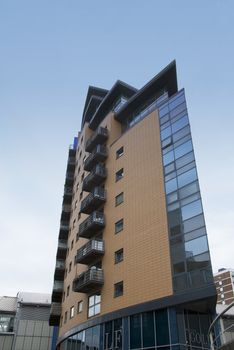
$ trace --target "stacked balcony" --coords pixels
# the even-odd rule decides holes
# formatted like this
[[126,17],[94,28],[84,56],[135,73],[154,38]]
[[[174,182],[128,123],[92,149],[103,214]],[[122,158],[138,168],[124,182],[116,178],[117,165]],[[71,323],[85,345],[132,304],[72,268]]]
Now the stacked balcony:
[[63,260],[57,259],[56,261],[54,277],[54,280],[63,280],[65,271],[65,261]]
[[83,186],[82,187],[83,191],[85,191],[90,192],[94,186],[98,186],[99,185],[105,180],[107,176],[107,172],[105,166],[102,164],[97,164],[90,173],[90,174],[86,176],[83,182]]
[[84,164],[84,170],[89,171],[93,170],[92,169],[97,163],[105,161],[108,155],[107,149],[106,146],[98,144],[94,149],[92,152],[85,161]]
[[80,210],[81,213],[89,214],[91,213],[105,203],[106,199],[106,191],[101,187],[94,187],[92,191],[89,195],[85,197],[81,203]]
[[63,281],[61,281],[55,280],[54,283],[52,293],[52,302],[56,302],[60,303],[62,301],[62,297],[64,285]]
[[68,236],[69,228],[69,224],[70,223],[66,222],[61,221],[60,224],[59,235],[59,239],[66,240],[67,240]]
[[80,224],[78,233],[79,237],[90,239],[92,236],[101,230],[105,227],[105,218],[103,213],[102,212],[94,211],[91,215]]
[[104,255],[104,241],[100,239],[91,239],[83,246],[79,249],[77,251],[76,259],[76,263],[85,264],[87,265],[91,263]]
[[85,148],[86,152],[92,152],[92,151],[97,144],[104,144],[108,138],[108,131],[107,129],[102,127],[98,127],[97,129],[87,142]]
[[104,283],[104,279],[103,270],[98,268],[92,267],[86,271],[75,278],[73,282],[73,290],[74,292],[87,293],[95,293],[99,291],[102,287]]
[[51,326],[58,326],[60,322],[61,310],[61,304],[57,302],[52,302],[50,311],[49,324]]
[[70,204],[72,201],[72,197],[73,191],[72,187],[65,186],[64,191],[63,199],[63,203]]
[[74,181],[74,172],[68,170],[66,173],[65,182],[65,186],[72,186]]
[[58,244],[57,252],[57,256],[56,256],[58,260],[65,260],[67,252],[67,240],[63,240],[59,239]]

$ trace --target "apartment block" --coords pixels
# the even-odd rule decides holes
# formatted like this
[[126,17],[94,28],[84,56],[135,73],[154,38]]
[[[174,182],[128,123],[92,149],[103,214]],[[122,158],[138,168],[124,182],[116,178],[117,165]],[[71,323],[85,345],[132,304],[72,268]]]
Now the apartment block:
[[234,301],[234,270],[232,269],[220,268],[217,273],[214,274],[214,279],[216,287],[218,299],[217,297],[217,303],[225,305],[225,304],[229,305],[230,304]]
[[118,80],[110,90],[89,86],[84,108],[80,131],[69,149],[57,249],[50,319],[50,324],[59,326],[57,350],[80,349],[159,349],[163,350],[209,349],[208,329],[215,311],[216,295],[196,165],[184,89],[178,89],[175,60],[139,90]]

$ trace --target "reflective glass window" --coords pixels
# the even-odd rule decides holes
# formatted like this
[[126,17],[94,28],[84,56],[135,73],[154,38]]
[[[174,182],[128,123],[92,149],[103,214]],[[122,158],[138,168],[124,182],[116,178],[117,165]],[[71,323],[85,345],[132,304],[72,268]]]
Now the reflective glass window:
[[176,209],[176,210],[169,212],[168,213],[168,223],[170,228],[174,227],[178,225],[180,225],[181,219],[181,211],[180,209]]
[[176,192],[174,192],[168,195],[167,196],[167,200],[168,204],[173,202],[177,200],[178,200],[178,193]]
[[174,148],[176,148],[186,142],[190,140],[191,140],[191,135],[189,134],[185,136],[176,142],[174,144]]
[[185,272],[184,274],[180,274],[174,277],[173,280],[173,284],[174,288],[176,291],[180,291],[186,289],[187,289],[188,285],[187,275]]
[[201,269],[206,267],[210,265],[210,257],[208,252],[200,255],[194,256],[196,257],[188,258],[187,261],[187,270],[190,271],[197,269]]
[[189,196],[197,192],[198,190],[199,192],[199,186],[197,181],[195,182],[194,182],[184,187],[179,190],[179,196],[181,199]]
[[182,144],[176,148],[174,150],[175,154],[175,158],[177,159],[188,153],[192,151],[193,148],[191,140],[188,141]]
[[178,186],[181,187],[182,187],[190,183],[195,181],[197,178],[197,173],[195,168],[192,169],[182,174],[177,177],[178,181]]
[[173,161],[174,161],[174,153],[175,152],[171,151],[167,153],[163,156],[163,162],[164,166],[167,165]]
[[169,122],[169,114],[168,114],[164,116],[160,119],[160,125],[161,125],[167,122],[168,120]]
[[163,106],[159,108],[159,112],[160,118],[164,116],[165,114],[169,113],[169,109],[168,104],[164,105]]
[[169,137],[163,141],[162,142],[162,148],[164,148],[168,146],[172,143],[172,139],[173,138]]
[[175,164],[173,163],[164,167],[165,174],[169,174],[171,172],[175,170]]
[[154,317],[153,312],[146,312],[142,314],[142,322],[143,340],[143,347],[150,347],[155,345],[155,340],[154,321]]
[[104,349],[110,349],[112,348],[113,340],[113,326],[112,321],[110,321],[105,323],[104,336],[104,342],[105,346]]
[[173,145],[170,145],[166,147],[163,149],[163,154],[165,154],[172,150],[173,150]]
[[180,206],[179,202],[174,202],[176,203],[173,203],[169,205],[168,205],[167,209],[169,211],[167,212],[172,211],[180,207]]
[[167,122],[161,126],[161,130],[165,129],[166,127],[170,126],[170,121]]
[[180,113],[186,110],[186,104],[185,102],[181,104],[177,107],[173,109],[170,113],[170,118],[172,119]]
[[196,200],[200,199],[200,192],[198,192],[186,198],[181,200],[181,205],[184,206],[190,203],[195,201]]
[[174,274],[182,273],[185,272],[185,266],[184,262],[180,262],[173,265]]
[[190,219],[183,222],[184,232],[185,233],[192,231],[201,227],[205,226],[204,218],[203,214],[202,214]]
[[170,341],[169,340],[169,335],[168,318],[167,309],[164,309],[156,311],[156,329],[157,345],[168,345]]
[[163,140],[167,138],[171,135],[171,127],[170,126],[161,131],[161,140]]
[[193,152],[191,152],[176,160],[176,168],[178,169],[188,164],[193,161],[194,161],[194,156]]
[[182,215],[182,219],[185,220],[189,219],[190,218],[198,215],[202,213],[202,207],[200,199],[189,204],[182,207],[181,209]]
[[173,172],[167,175],[165,175],[165,182],[166,182],[176,177],[176,172]]
[[167,182],[166,183],[165,185],[166,189],[166,193],[168,194],[176,190],[177,188],[177,180],[176,178],[171,180]]
[[179,105],[185,101],[185,99],[184,95],[179,95],[177,98],[172,101],[169,101],[169,106],[170,110],[172,110]]
[[190,257],[198,255],[207,251],[208,251],[208,244],[206,235],[204,236],[202,236],[196,239],[194,239],[185,243],[186,256],[187,258]]
[[137,314],[130,317],[130,349],[134,349],[141,348],[141,318],[140,314]]
[[171,125],[172,129],[172,133],[174,133],[186,126],[189,123],[187,115],[181,118],[177,121]]
[[206,235],[206,231],[205,227],[198,229],[188,233],[184,235],[185,242],[186,241],[188,241],[204,235]]
[[191,169],[195,167],[196,167],[196,165],[194,161],[192,161],[192,162],[188,164],[177,170],[177,175],[181,175],[182,173],[186,172]]
[[187,126],[186,126],[177,132],[173,134],[172,139],[173,137],[173,142],[175,142],[179,140],[185,136],[189,134],[190,134],[190,128],[188,124]]
[[172,245],[171,243],[171,257],[172,261],[174,264],[182,261],[185,259],[185,252],[184,243],[182,242],[180,243],[174,244]]

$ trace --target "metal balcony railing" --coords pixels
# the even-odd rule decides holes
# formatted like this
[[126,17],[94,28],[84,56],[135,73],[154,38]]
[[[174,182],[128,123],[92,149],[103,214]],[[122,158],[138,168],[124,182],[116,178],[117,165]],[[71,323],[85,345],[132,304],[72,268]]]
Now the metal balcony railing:
[[54,277],[55,280],[62,280],[64,276],[65,268],[65,260],[56,260],[55,270]]
[[73,184],[74,180],[74,171],[67,171],[66,174],[65,182],[65,186],[71,186]]
[[[214,320],[211,325],[208,332],[210,340],[211,348],[211,350],[229,350],[234,349],[234,302],[233,302],[225,308]],[[227,320],[230,322],[225,322],[225,320]],[[230,314],[229,315],[228,311],[230,312]],[[232,308],[232,312],[230,310],[231,310]]]
[[56,256],[58,260],[64,260],[66,258],[67,248],[67,241],[65,240],[60,240],[59,238],[57,252],[57,256]]
[[79,249],[77,251],[76,259],[76,263],[86,264],[90,264],[92,261],[101,256],[104,255],[104,241],[100,239],[93,239],[91,240]]
[[107,172],[105,166],[101,164],[97,164],[90,174],[86,176],[84,180],[83,179],[83,183],[82,187],[83,191],[87,191],[87,192],[91,191],[94,186],[98,186],[99,185],[105,180],[107,176]]
[[77,292],[86,293],[91,293],[99,291],[104,283],[104,277],[103,270],[98,268],[93,267],[76,277],[73,282],[73,291]]
[[107,129],[102,127],[98,127],[97,129],[89,139],[87,140],[85,149],[87,153],[88,152],[91,152],[96,145],[99,144],[103,144],[108,138],[108,131]]
[[104,162],[106,159],[108,155],[107,147],[103,145],[98,144],[94,149],[92,152],[85,161],[84,164],[84,170],[89,171],[99,162]]
[[101,187],[94,187],[93,191],[87,196],[82,200],[80,208],[80,212],[84,213],[89,214],[100,207],[100,205],[102,205],[105,203],[106,199],[106,191]]
[[61,310],[61,303],[56,302],[52,302],[50,312],[49,321],[49,325],[52,326],[58,326],[60,322]]
[[59,281],[55,280],[54,283],[53,288],[53,292],[63,292],[63,289],[64,285],[63,281]]
[[68,236],[69,228],[69,224],[67,220],[67,222],[61,221],[60,225],[59,234],[59,239],[66,240],[67,240]]
[[89,217],[80,224],[78,233],[79,237],[88,238],[90,238],[96,233],[105,227],[105,218],[103,213],[102,212],[94,211]]

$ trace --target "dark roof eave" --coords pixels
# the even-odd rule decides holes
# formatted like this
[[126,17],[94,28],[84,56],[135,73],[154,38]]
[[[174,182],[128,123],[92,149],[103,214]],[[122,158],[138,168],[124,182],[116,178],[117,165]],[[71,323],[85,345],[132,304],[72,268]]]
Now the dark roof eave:
[[133,96],[129,100],[122,108],[120,111],[115,114],[115,119],[121,123],[130,113],[136,109],[149,98],[154,95],[161,90],[168,90],[169,97],[178,91],[177,79],[176,68],[176,61],[174,60],[145,85]]

